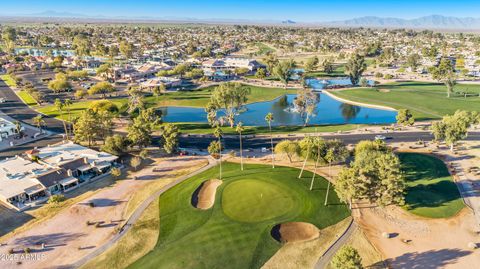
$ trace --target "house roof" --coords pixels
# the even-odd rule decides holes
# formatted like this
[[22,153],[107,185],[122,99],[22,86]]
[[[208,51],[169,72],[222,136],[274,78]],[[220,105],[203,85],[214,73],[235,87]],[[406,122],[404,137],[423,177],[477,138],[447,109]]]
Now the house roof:
[[52,171],[49,171],[44,174],[37,176],[36,179],[43,185],[48,188],[49,187],[60,183],[61,181],[70,177],[67,172],[66,170],[62,169],[59,168]]

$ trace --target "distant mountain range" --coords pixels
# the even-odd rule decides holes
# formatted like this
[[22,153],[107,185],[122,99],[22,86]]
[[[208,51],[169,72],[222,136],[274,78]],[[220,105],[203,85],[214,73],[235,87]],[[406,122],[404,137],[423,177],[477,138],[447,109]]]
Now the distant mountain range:
[[470,17],[464,18],[443,16],[439,15],[432,15],[413,19],[387,18],[376,17],[372,16],[356,18],[348,20],[331,22],[325,23],[328,25],[350,27],[375,27],[398,28],[423,28],[446,29],[480,29],[480,18],[472,18]]
[[223,23],[232,24],[236,23],[243,24],[276,24],[304,26],[324,26],[347,27],[401,28],[439,29],[480,30],[480,18],[465,17],[465,18],[436,15],[427,16],[414,19],[388,18],[372,16],[362,17],[341,21],[319,22],[308,22],[294,21],[289,19],[281,21],[277,21],[269,19],[264,20],[242,19],[216,18],[204,19],[166,16],[168,17],[131,17],[117,16],[89,15],[76,13],[48,10],[43,12],[38,13],[3,16],[0,13],[0,20],[8,18],[35,18],[38,20],[54,19],[61,20],[96,20],[129,21],[162,22],[169,21],[176,22],[209,23]]

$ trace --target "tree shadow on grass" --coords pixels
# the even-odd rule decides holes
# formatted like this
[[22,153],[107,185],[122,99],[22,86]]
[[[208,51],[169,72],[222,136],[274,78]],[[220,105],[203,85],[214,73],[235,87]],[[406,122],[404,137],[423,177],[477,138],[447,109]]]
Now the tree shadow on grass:
[[473,252],[457,249],[442,249],[440,250],[433,250],[419,253],[415,252],[406,253],[402,255],[392,259],[387,260],[387,262],[392,268],[403,269],[431,269],[442,268],[450,264],[453,264],[457,262],[459,258],[466,256],[471,254]]
[[409,210],[415,209],[421,207],[427,207],[432,208],[442,206],[448,203],[461,197],[457,187],[455,183],[451,181],[441,181],[434,184],[425,185],[421,184],[413,187],[407,188],[407,194],[405,197],[405,201],[407,206]]

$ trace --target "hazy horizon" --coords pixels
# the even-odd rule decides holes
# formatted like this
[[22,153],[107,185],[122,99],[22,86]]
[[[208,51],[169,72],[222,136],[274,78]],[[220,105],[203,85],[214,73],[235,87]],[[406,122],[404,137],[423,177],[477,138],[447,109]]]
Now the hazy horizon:
[[[217,19],[263,21],[280,21],[288,19],[304,23],[337,21],[369,16],[385,18],[415,19],[423,16],[438,15],[452,17],[468,17],[479,18],[480,1],[414,1],[410,0],[402,1],[380,1],[376,0],[357,2],[359,1],[346,0],[339,3],[328,1],[300,0],[294,1],[276,0],[267,0],[260,3],[256,1],[238,1],[218,2],[210,0],[199,1],[185,0],[180,2],[141,0],[133,1],[129,0],[120,2],[111,0],[60,1],[56,0],[44,1],[25,0],[19,1],[2,3],[2,8],[0,16],[30,16],[47,12],[57,13],[57,15],[67,14],[79,15],[91,17],[102,17],[111,18],[115,17],[136,18],[141,17],[163,19],[161,18],[195,19],[202,20]],[[22,8],[18,9],[20,3]]]

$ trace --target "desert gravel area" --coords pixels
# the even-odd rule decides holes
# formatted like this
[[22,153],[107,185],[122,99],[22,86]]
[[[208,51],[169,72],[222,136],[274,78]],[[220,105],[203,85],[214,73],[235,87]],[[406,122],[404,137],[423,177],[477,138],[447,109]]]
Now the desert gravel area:
[[[479,191],[463,191],[462,195],[467,195],[466,199],[467,205],[472,207],[466,207],[454,217],[449,218],[429,219],[413,215],[398,207],[392,206],[384,208],[372,207],[367,204],[357,204],[354,214],[356,220],[370,241],[379,251],[390,267],[396,269],[419,268],[459,268],[463,269],[479,268],[480,262],[480,250],[472,247],[475,243],[480,248],[480,227],[477,214],[479,207],[478,201]],[[446,146],[438,147],[432,143],[428,143],[427,147],[421,148],[412,143],[395,143],[391,145],[402,151],[431,153],[441,158],[451,166],[456,168],[453,175],[458,185],[467,184],[474,186],[480,181],[479,176],[468,172],[468,168],[480,164],[480,141],[463,142],[456,150],[457,154],[452,154]],[[389,233],[391,237],[386,239],[382,233]]]
[[[54,217],[33,227],[29,230],[18,234],[11,238],[0,247],[0,253],[7,253],[13,248],[17,254],[23,253],[23,249],[27,247],[31,249],[31,253],[41,255],[40,260],[34,261],[0,261],[0,268],[70,268],[69,265],[91,252],[111,238],[128,216],[125,214],[129,200],[136,191],[153,180],[163,180],[166,185],[174,180],[178,172],[186,169],[199,168],[207,163],[205,157],[193,157],[189,156],[177,157],[156,159],[155,162],[137,173],[133,173],[127,178],[62,211]],[[99,223],[87,226],[87,222]],[[89,202],[94,202],[95,207],[90,206]],[[44,243],[44,249],[42,249],[42,243]]]
[[[479,230],[472,213],[465,209],[455,217],[447,219],[424,219],[410,214],[397,207],[389,207],[384,209],[372,208],[361,209],[361,217],[356,219],[372,244],[379,250],[389,266],[396,269],[419,268],[477,268],[480,263],[480,252],[469,247],[470,242],[480,242]],[[391,238],[386,238],[381,235],[385,232],[391,234]]]

